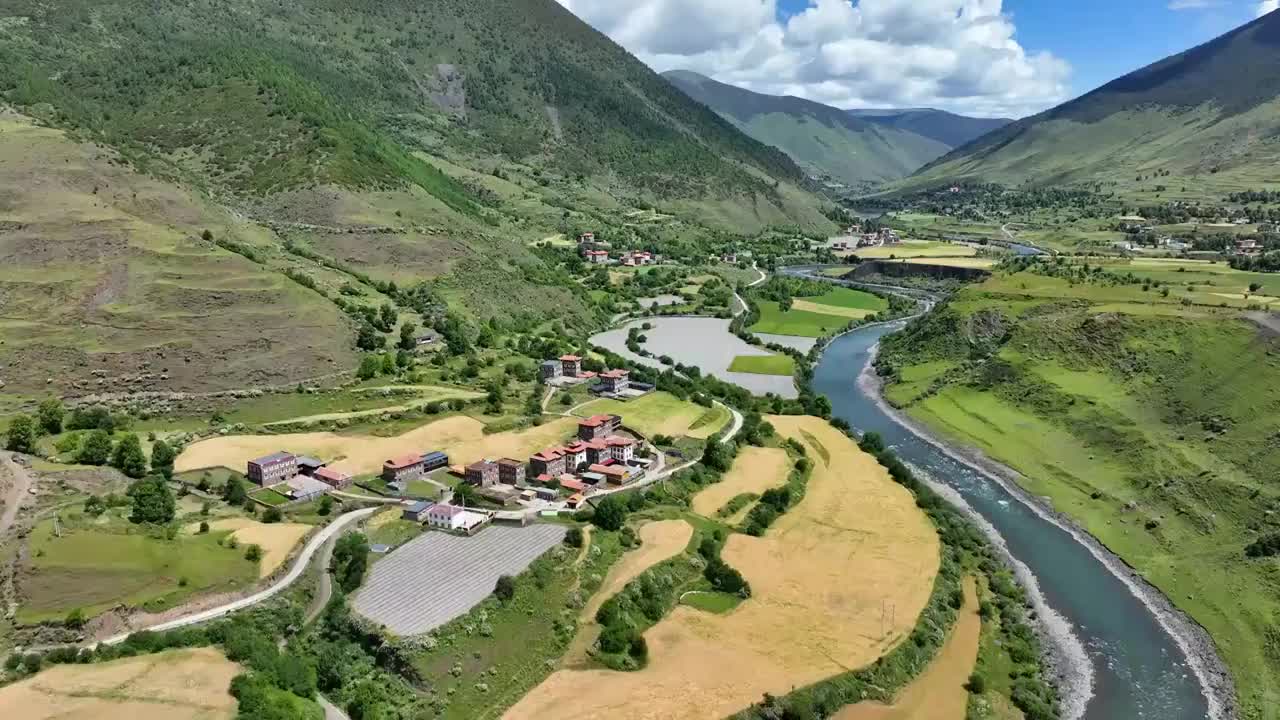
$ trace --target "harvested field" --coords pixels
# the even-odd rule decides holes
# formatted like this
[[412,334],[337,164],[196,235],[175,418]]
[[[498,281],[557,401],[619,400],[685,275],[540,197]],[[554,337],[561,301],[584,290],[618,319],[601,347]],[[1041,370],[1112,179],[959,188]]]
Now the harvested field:
[[0,717],[29,720],[92,720],[119,718],[134,720],[217,720],[236,717],[236,700],[227,692],[232,679],[241,669],[216,650],[202,648],[168,652],[91,665],[58,665],[22,682],[0,689]]
[[836,720],[963,720],[966,716],[968,693],[964,686],[973,670],[977,658],[981,628],[975,582],[970,578],[964,582],[964,603],[950,637],[935,659],[921,675],[901,692],[892,705],[864,702],[845,708],[834,716]]
[[997,261],[992,258],[958,257],[917,257],[901,261],[911,264],[935,265],[949,267],[968,268],[987,269],[995,266]]
[[524,457],[546,446],[560,442],[572,432],[576,421],[567,418],[522,431],[484,435],[482,423],[470,417],[455,416],[424,425],[399,436],[389,438],[355,434],[348,435],[326,432],[218,437],[196,443],[185,449],[174,464],[177,472],[208,467],[242,468],[248,460],[283,449],[334,461],[332,467],[355,475],[378,472],[386,459],[407,453],[443,449],[449,453],[452,462],[465,464],[487,457]]
[[624,554],[622,558],[610,571],[603,584],[587,604],[582,614],[583,618],[593,618],[600,605],[617,593],[629,582],[651,567],[675,556],[684,550],[692,537],[693,529],[687,521],[678,519],[649,522],[640,527],[638,534],[641,541],[641,547]]
[[[939,563],[939,543],[934,529],[907,491],[893,482],[874,459],[860,451],[852,441],[818,418],[769,417],[781,434],[801,440],[801,429],[820,439],[831,454],[831,466],[817,465],[804,500],[776,522],[763,539],[734,534],[721,555],[751,582],[754,597],[722,616],[680,606],[646,634],[650,662],[644,670],[628,673],[599,670],[555,672],[505,715],[511,720],[612,718],[616,720],[723,717],[759,700],[765,692],[776,694],[870,663],[908,635],[927,601]],[[882,629],[881,606],[886,602],[895,605],[895,624]]]
[[616,414],[622,416],[625,426],[649,437],[659,434],[677,437],[686,436],[702,440],[720,431],[729,420],[729,413],[718,407],[706,408],[690,401],[683,401],[666,392],[652,392],[638,399],[623,401],[604,399],[591,402],[577,409],[574,414],[585,418],[595,414]]
[[267,577],[283,565],[290,553],[313,528],[309,525],[294,523],[283,523],[265,524],[254,522],[236,530],[232,535],[242,547],[252,544],[262,547],[263,555],[260,561],[260,577]]
[[877,311],[862,308],[842,307],[817,303],[807,300],[797,298],[793,300],[793,309],[815,313],[855,319],[861,319],[875,313]]
[[706,517],[714,517],[717,511],[736,496],[745,493],[761,494],[768,489],[782,485],[786,480],[790,463],[786,451],[775,448],[746,447],[738,455],[729,471],[720,482],[709,486],[701,491],[693,498],[692,505],[695,512]]
[[539,524],[524,528],[501,526],[488,527],[474,537],[460,537],[439,532],[429,532],[404,545],[374,565],[364,586],[354,598],[352,606],[355,611],[400,635],[413,635],[425,633],[467,612],[491,593],[499,575],[517,575],[541,555],[562,541],[566,530],[560,525]]

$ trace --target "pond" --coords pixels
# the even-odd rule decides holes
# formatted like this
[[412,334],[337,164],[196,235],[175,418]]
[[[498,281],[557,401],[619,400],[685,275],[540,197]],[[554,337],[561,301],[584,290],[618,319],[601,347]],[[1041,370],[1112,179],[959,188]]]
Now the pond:
[[[666,368],[656,358],[665,355],[682,364],[698,367],[704,375],[713,375],[722,380],[736,384],[756,394],[773,393],[785,398],[794,398],[798,396],[792,377],[730,372],[728,368],[736,356],[766,356],[774,354],[767,350],[750,345],[729,331],[730,320],[705,317],[666,317],[632,321],[623,327],[592,336],[591,343],[609,350],[634,362],[657,368]],[[643,347],[653,354],[655,358],[646,358],[630,352],[625,345],[630,327],[640,327],[646,322],[650,323],[651,329],[643,332],[647,339]]]

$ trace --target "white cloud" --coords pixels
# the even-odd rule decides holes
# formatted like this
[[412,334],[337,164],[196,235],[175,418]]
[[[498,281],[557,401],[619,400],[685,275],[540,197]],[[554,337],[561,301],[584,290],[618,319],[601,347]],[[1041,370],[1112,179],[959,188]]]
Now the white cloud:
[[1016,41],[1014,19],[1002,9],[1002,0],[808,0],[808,8],[783,21],[777,18],[776,0],[558,0],[566,7],[658,70],[691,69],[759,92],[796,95],[843,107],[930,106],[974,114],[1023,116],[1061,102],[1068,94],[1069,64],[1047,52],[1029,53]]
[[1170,0],[1168,4],[1168,9],[1176,11],[1187,10],[1199,10],[1220,7],[1224,4],[1224,0]]
[[1259,3],[1257,10],[1257,16],[1261,17],[1274,11],[1280,8],[1280,0],[1264,0]]

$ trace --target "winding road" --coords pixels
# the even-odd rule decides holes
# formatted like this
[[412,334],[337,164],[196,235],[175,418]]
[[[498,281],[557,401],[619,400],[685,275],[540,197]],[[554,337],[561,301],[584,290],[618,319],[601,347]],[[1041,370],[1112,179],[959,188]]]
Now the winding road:
[[[303,575],[315,554],[323,545],[349,525],[367,517],[383,508],[376,507],[357,510],[344,514],[322,529],[307,542],[286,575],[267,588],[244,598],[174,620],[143,628],[156,633],[206,622],[258,604],[276,595],[294,583]],[[106,638],[97,644],[115,645],[122,642],[137,630]]]
[[0,514],[0,537],[4,536],[9,530],[16,519],[19,510],[29,490],[35,484],[25,468],[14,460],[10,453],[4,453],[0,458],[0,463],[7,471],[13,481],[12,485],[4,499],[4,507],[3,514]]

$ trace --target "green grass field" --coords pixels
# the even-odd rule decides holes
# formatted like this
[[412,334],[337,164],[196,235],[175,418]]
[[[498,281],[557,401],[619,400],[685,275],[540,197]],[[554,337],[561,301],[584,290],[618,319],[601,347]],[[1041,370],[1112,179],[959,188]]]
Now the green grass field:
[[712,436],[725,426],[730,418],[728,412],[717,406],[709,408],[687,401],[682,401],[669,393],[653,392],[635,400],[625,402],[605,399],[594,401],[575,410],[575,414],[581,417],[587,417],[594,414],[617,414],[623,418],[624,425],[647,437],[659,434],[676,437],[685,436],[704,438]]
[[722,614],[729,612],[737,607],[742,601],[740,597],[722,592],[708,591],[697,591],[685,595],[680,599],[680,603],[707,612]]
[[852,318],[794,309],[784,312],[780,309],[778,303],[771,301],[756,301],[760,311],[760,320],[748,329],[754,333],[761,333],[815,338],[833,334],[847,327]]
[[790,356],[780,354],[769,356],[739,356],[734,359],[729,368],[731,372],[786,376],[794,375],[795,367],[794,359]]
[[62,525],[61,537],[54,536],[54,521],[50,519],[37,524],[30,537],[30,566],[21,583],[21,602],[16,619],[22,623],[62,620],[71,610],[80,609],[88,618],[120,604],[156,611],[174,606],[197,593],[233,590],[253,584],[258,578],[258,563],[245,560],[243,550],[222,547],[217,543],[229,532],[177,536],[174,540],[152,537],[124,521],[112,521],[102,527]]
[[270,488],[265,488],[251,493],[250,496],[253,500],[272,507],[283,505],[289,502],[289,498],[280,492]]
[[837,287],[819,296],[800,298],[807,301],[821,305],[879,312],[888,308],[888,302],[877,295],[853,289]]
[[[1280,580],[1274,562],[1246,560],[1242,548],[1261,534],[1278,530],[1272,509],[1280,506],[1280,492],[1272,481],[1280,456],[1270,419],[1280,415],[1280,346],[1233,309],[1176,304],[1135,287],[1061,281],[1021,273],[968,288],[918,326],[884,341],[884,362],[898,369],[886,396],[933,429],[961,443],[974,446],[1021,472],[1028,492],[1051,500],[1210,631],[1234,675],[1246,717],[1276,718],[1280,700],[1280,664],[1266,640],[1280,611]],[[978,313],[1004,316],[1009,335],[998,341],[964,334]],[[1175,269],[1157,268],[1154,272],[1183,274]]]

